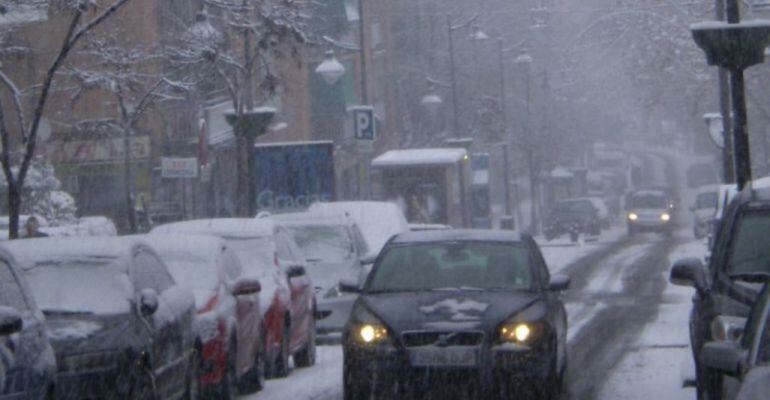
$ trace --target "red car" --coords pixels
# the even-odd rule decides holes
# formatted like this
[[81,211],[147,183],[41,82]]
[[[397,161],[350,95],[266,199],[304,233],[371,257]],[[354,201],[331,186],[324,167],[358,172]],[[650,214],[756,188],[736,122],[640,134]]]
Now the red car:
[[286,230],[268,217],[259,219],[229,218],[188,221],[164,225],[154,228],[152,233],[181,234],[207,234],[223,238],[228,247],[233,250],[241,262],[246,277],[258,279],[261,284],[260,300],[262,315],[262,334],[266,363],[266,374],[270,377],[283,377],[289,374],[289,357],[293,355],[295,367],[307,367],[315,364],[315,326],[316,304],[313,285],[306,272],[306,262],[304,256]]
[[177,283],[193,292],[197,311],[195,325],[200,343],[200,358],[199,378],[201,392],[225,399],[235,399],[239,387],[245,391],[254,391],[262,389],[264,381],[264,366],[261,336],[261,318],[259,296],[261,285],[257,279],[245,277],[239,259],[223,240],[212,236],[178,235],[148,235],[147,240],[153,244]]

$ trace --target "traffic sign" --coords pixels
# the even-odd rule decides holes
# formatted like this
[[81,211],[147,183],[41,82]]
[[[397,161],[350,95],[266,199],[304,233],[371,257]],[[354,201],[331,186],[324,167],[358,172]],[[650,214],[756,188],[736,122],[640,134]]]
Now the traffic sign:
[[363,141],[374,141],[376,133],[374,111],[373,107],[369,106],[355,106],[357,107],[352,107],[354,127],[354,138]]

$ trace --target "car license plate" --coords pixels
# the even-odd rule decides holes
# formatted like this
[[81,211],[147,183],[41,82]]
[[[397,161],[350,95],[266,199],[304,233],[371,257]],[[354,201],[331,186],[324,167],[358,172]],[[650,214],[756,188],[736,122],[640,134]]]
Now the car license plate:
[[410,353],[412,366],[418,367],[441,366],[456,366],[469,367],[476,366],[478,354],[476,348],[470,347],[446,347],[444,348],[431,346],[427,347],[410,349]]

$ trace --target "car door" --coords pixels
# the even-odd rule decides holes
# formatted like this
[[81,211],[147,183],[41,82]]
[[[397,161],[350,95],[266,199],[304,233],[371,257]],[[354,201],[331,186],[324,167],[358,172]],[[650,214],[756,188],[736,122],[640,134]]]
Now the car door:
[[[237,361],[238,363],[237,367],[239,374],[247,372],[253,365],[259,350],[261,321],[259,293],[248,295],[235,296],[236,307],[235,311],[237,323],[237,339],[239,355]],[[226,285],[231,291],[239,278],[243,276],[242,268],[236,255],[228,247],[223,247],[221,253],[220,261]]]
[[278,256],[285,268],[283,272],[288,283],[291,301],[290,307],[291,323],[290,348],[297,349],[303,346],[311,326],[313,290],[312,283],[306,272],[306,266],[301,252],[291,240],[290,236],[281,230],[276,233],[276,245]]
[[145,319],[152,332],[152,359],[158,393],[161,398],[173,398],[184,391],[186,373],[189,364],[192,344],[189,339],[194,313],[194,300],[189,292],[175,285],[165,266],[157,256],[144,248],[139,248],[134,253],[131,268],[131,278],[137,292],[137,298],[141,300],[143,293],[149,290],[157,294],[157,310],[150,316]]

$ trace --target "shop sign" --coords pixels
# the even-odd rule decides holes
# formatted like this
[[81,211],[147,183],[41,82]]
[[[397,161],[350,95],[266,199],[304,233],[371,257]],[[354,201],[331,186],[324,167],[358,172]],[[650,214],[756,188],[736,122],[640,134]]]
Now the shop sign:
[[161,174],[163,178],[174,179],[187,179],[196,178],[198,175],[198,162],[197,158],[172,158],[164,157],[161,161]]
[[[125,160],[125,147],[123,138],[112,139],[63,141],[54,141],[38,144],[38,153],[43,156],[50,162],[54,164],[101,164],[120,163]],[[150,136],[138,136],[130,138],[130,154],[132,161],[145,161],[150,158],[151,148]]]

